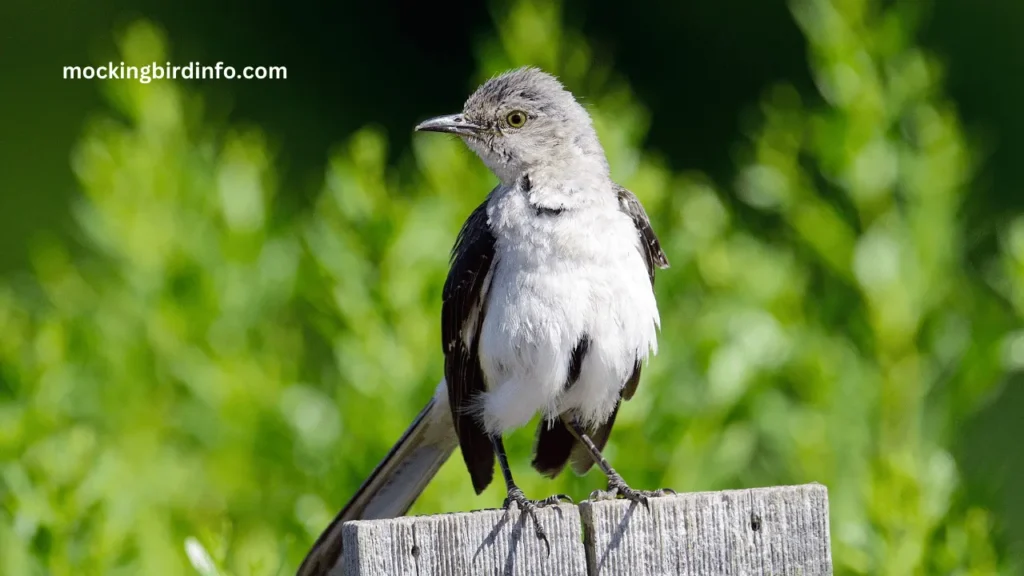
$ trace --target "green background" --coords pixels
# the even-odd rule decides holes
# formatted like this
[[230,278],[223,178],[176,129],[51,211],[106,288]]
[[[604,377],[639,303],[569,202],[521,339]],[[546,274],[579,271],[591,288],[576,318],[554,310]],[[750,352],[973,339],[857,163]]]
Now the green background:
[[[589,106],[617,180],[642,198],[672,264],[657,280],[663,335],[636,397],[623,407],[606,454],[632,485],[690,491],[819,481],[829,487],[836,574],[1018,574],[1024,552],[1023,425],[1024,309],[1024,114],[1024,4],[1017,1],[738,0],[634,6],[518,1],[446,9],[409,2],[339,5],[117,1],[50,5],[13,0],[0,9],[0,574],[292,574],[308,547],[429,397],[442,371],[439,310],[448,252],[461,223],[495,180],[456,139],[410,133],[415,121],[456,110],[479,82],[514,65],[534,64],[556,74]],[[157,82],[61,80],[62,67],[119,61],[288,66],[283,81]],[[454,457],[415,505],[415,514],[494,507],[504,499],[500,481],[475,497],[460,458]],[[507,440],[518,482],[534,498],[564,491],[579,499],[604,483],[599,473],[545,480],[528,469],[532,433],[524,430]]]

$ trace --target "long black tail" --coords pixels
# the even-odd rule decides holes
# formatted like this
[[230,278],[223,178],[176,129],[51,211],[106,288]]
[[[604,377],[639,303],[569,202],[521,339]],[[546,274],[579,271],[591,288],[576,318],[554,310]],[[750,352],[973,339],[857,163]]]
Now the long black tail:
[[340,560],[342,551],[341,528],[346,521],[392,518],[404,515],[452,453],[458,444],[451,418],[445,381],[441,380],[434,396],[379,465],[316,541],[297,572],[297,576],[326,576],[330,574],[340,574]]

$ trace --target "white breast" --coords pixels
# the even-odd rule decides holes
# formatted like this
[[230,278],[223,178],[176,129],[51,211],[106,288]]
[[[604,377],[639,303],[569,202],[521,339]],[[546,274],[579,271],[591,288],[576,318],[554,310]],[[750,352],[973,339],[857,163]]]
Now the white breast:
[[[496,238],[496,256],[479,348],[481,364],[488,387],[477,408],[485,428],[494,434],[527,424],[538,411],[551,418],[570,409],[586,423],[603,423],[614,407],[620,391],[633,370],[637,359],[644,360],[656,344],[659,316],[646,266],[639,250],[639,235],[630,217],[620,211],[610,190],[608,197],[555,215],[537,216],[523,192],[515,190],[492,198],[488,211]],[[585,334],[591,342],[577,382],[566,392],[565,387],[572,350]]]

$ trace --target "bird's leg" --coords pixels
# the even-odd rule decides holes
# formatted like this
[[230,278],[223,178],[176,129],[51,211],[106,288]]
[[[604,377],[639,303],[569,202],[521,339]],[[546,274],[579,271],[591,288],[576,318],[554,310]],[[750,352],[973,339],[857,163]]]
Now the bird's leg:
[[550,543],[536,515],[536,509],[543,507],[556,504],[563,500],[572,503],[572,499],[564,494],[557,494],[541,500],[529,500],[523,492],[514,482],[501,436],[496,434],[491,436],[492,445],[498,458],[507,489],[507,496],[503,506],[507,511],[514,502],[522,513],[530,517],[534,524],[538,538],[544,541],[550,553]]
[[649,507],[648,499],[676,493],[670,489],[660,489],[652,491],[636,490],[627,485],[621,476],[611,466],[591,439],[584,428],[574,419],[567,419],[567,424],[574,435],[588,450],[596,463],[608,478],[608,491],[597,490],[591,494],[591,500],[614,499],[620,495],[629,500],[642,503],[645,507]]

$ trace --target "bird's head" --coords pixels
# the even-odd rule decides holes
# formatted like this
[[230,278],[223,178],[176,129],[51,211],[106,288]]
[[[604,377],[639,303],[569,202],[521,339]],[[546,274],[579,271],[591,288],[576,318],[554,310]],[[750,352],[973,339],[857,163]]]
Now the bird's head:
[[512,182],[525,172],[547,168],[560,170],[583,169],[608,171],[607,162],[587,112],[556,78],[536,68],[526,67],[514,70],[488,80],[468,98],[461,113],[433,118],[423,122],[416,127],[416,131],[431,131],[457,134],[475,152],[499,179],[506,183]]

